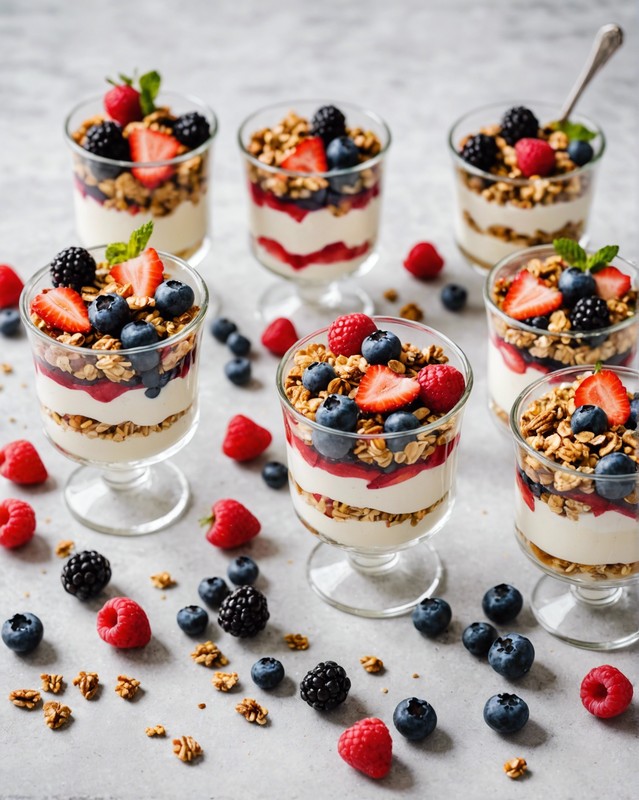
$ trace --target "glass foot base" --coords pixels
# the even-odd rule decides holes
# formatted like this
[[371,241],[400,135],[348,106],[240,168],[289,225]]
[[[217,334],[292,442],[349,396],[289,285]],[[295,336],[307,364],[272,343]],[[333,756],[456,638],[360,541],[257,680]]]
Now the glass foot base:
[[354,284],[340,282],[328,285],[303,285],[283,282],[272,285],[261,297],[258,303],[258,312],[262,318],[267,323],[278,317],[286,317],[291,319],[301,333],[317,329],[331,323],[338,316],[359,312],[371,315],[374,311],[374,304],[368,294]]
[[363,617],[378,618],[398,616],[409,612],[424,598],[435,592],[443,576],[443,566],[435,550],[428,544],[423,543],[398,553],[380,556],[368,556],[352,553],[347,554],[338,548],[320,542],[312,551],[307,564],[307,576],[311,586],[322,600],[344,612]]
[[190,492],[186,478],[178,468],[168,461],[147,467],[125,470],[103,470],[93,467],[81,467],[70,476],[64,491],[65,500],[73,516],[87,527],[103,533],[126,536],[136,536],[155,532],[167,527],[181,517],[188,505]]
[[533,592],[531,603],[533,612],[537,620],[548,632],[571,645],[585,649],[606,651],[626,647],[639,640],[639,586],[600,589],[573,586],[544,575],[537,584]]

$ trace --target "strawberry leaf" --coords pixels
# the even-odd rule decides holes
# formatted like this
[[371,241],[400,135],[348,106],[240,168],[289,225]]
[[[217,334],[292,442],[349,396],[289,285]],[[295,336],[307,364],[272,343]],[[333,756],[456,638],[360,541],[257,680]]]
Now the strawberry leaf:
[[619,251],[619,247],[615,245],[609,245],[601,248],[593,254],[588,256],[586,268],[592,272],[596,272],[605,267],[616,257]]
[[139,77],[139,83],[141,92],[140,101],[142,111],[145,116],[151,113],[155,110],[155,106],[154,102],[158,94],[160,86],[161,80],[159,73],[155,71],[151,71]]
[[566,134],[569,141],[578,140],[588,142],[596,138],[597,133],[592,131],[582,124],[573,122],[569,120],[551,122],[549,127],[553,130],[560,131]]
[[137,229],[133,231],[130,237],[128,245],[128,258],[134,258],[144,251],[153,232],[153,221],[151,220],[142,225]]
[[574,240],[566,238],[562,238],[553,240],[553,246],[557,254],[561,256],[563,260],[569,264],[582,270],[587,268],[588,257],[586,251]]

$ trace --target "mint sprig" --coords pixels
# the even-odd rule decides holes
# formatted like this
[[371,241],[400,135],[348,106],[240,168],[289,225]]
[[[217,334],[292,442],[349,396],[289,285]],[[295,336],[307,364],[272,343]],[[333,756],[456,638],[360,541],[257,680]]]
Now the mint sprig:
[[576,241],[566,238],[561,238],[553,240],[553,246],[557,254],[570,265],[584,271],[596,272],[608,265],[617,255],[619,251],[618,245],[608,245],[601,248],[594,253],[589,255]]
[[140,95],[140,103],[142,111],[145,116],[155,111],[155,100],[160,89],[161,77],[159,73],[155,71],[151,71],[139,77]]
[[569,141],[578,140],[588,142],[596,138],[597,133],[589,129],[584,125],[580,123],[572,122],[568,120],[551,122],[549,127],[553,130],[565,133]]
[[121,242],[108,244],[105,253],[105,258],[110,266],[123,262],[136,257],[142,253],[146,247],[153,231],[153,222],[152,220],[145,223],[133,231],[129,239],[128,243]]

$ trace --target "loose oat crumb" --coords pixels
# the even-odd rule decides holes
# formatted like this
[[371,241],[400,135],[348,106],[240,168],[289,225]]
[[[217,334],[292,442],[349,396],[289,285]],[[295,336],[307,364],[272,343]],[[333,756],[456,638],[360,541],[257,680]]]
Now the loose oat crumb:
[[412,678],[415,679],[419,678],[420,677],[419,673],[416,673],[416,672],[412,674]]
[[60,558],[67,558],[75,548],[75,544],[73,540],[62,540],[58,542],[55,548],[55,555]]
[[149,737],[166,737],[166,730],[163,725],[159,724],[153,727],[149,727],[145,728],[145,734]]
[[163,571],[165,572],[156,573],[150,576],[150,580],[155,588],[166,589],[176,585],[176,581],[172,577],[169,572]]
[[199,703],[198,706],[199,709],[205,709],[206,707],[206,703]]
[[253,698],[244,698],[241,702],[236,705],[236,711],[245,717],[246,720],[250,723],[255,723],[259,725],[265,725],[267,721],[268,710],[262,706]]
[[399,310],[399,316],[404,319],[415,321],[421,321],[424,317],[424,313],[421,307],[415,303],[407,303]]
[[183,736],[178,739],[173,739],[172,741],[174,754],[183,762],[190,762],[196,758],[203,755],[203,750],[196,740],[189,736]]
[[54,674],[42,673],[40,676],[42,683],[42,690],[48,692],[55,694],[58,694],[63,688],[63,676],[58,674]]
[[228,673],[217,671],[211,681],[215,689],[222,692],[229,692],[238,682],[239,678],[237,672]]
[[290,650],[307,650],[309,646],[309,642],[308,637],[298,633],[296,634],[291,633],[285,635],[283,638]]
[[26,598],[30,598],[30,592],[26,591],[23,594],[24,597]]
[[124,699],[129,700],[133,699],[137,693],[140,687],[140,680],[123,675],[119,675],[117,683],[114,690],[118,694]]
[[383,661],[375,656],[368,655],[360,658],[360,662],[365,670],[369,673],[378,673],[384,669],[384,665]]
[[73,685],[78,687],[85,699],[89,700],[93,698],[97,691],[99,686],[99,677],[97,673],[91,672],[80,671],[76,677],[72,681]]
[[508,761],[503,765],[503,769],[509,778],[516,779],[524,775],[527,770],[527,761],[519,756]]
[[15,706],[31,710],[41,701],[41,695],[37,690],[25,689],[13,690],[9,695],[9,699]]
[[228,664],[228,660],[221,652],[215,643],[208,641],[207,642],[197,645],[195,649],[191,654],[192,659],[197,663],[209,668],[219,666],[224,666]]
[[396,302],[398,298],[398,292],[394,288],[390,288],[384,291],[383,296],[387,301],[392,302]]
[[11,374],[13,371],[13,367],[8,363],[0,363],[0,371],[4,374]]
[[388,689],[387,687],[383,687],[381,690],[381,691],[383,694],[387,694],[389,690]]
[[51,730],[59,728],[69,722],[72,715],[72,710],[67,706],[55,701],[50,701],[45,703],[43,709],[44,713],[45,723]]

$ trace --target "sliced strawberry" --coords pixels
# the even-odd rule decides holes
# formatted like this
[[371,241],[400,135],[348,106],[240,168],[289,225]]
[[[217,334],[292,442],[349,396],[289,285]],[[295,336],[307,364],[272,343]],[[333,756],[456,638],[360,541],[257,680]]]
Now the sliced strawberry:
[[543,281],[524,269],[517,276],[513,281],[503,302],[502,309],[506,314],[514,319],[521,320],[536,316],[544,316],[561,307],[563,303],[563,298],[561,292],[554,288],[546,285]]
[[500,352],[505,363],[510,371],[519,374],[524,374],[526,370],[526,363],[523,357],[517,348],[496,336],[493,341]]
[[598,295],[605,300],[624,297],[631,287],[631,280],[630,276],[623,273],[615,267],[608,266],[593,274],[594,279],[596,283],[596,290]]
[[36,296],[31,303],[31,311],[43,320],[49,327],[54,328],[70,333],[87,333],[92,329],[89,321],[87,308],[79,293],[68,287],[59,287],[44,291]]
[[141,255],[120,264],[113,266],[110,273],[111,278],[121,285],[128,283],[132,285],[134,295],[140,297],[153,297],[156,289],[163,280],[164,265],[155,249],[147,248]]
[[534,512],[534,496],[529,486],[525,481],[519,469],[516,469],[516,482],[522,496],[522,498],[530,510]]
[[283,169],[300,172],[323,172],[327,171],[327,162],[324,147],[322,140],[319,136],[305,138],[286,159],[280,165]]
[[[135,128],[128,137],[130,148],[131,157],[134,162],[150,162],[163,161],[172,159],[177,155],[180,145],[177,139],[169,135],[146,128]],[[149,189],[155,188],[172,176],[175,170],[173,166],[168,165],[157,167],[136,167],[131,170],[137,180]]]
[[374,365],[369,367],[361,381],[355,399],[356,403],[361,410],[372,413],[384,413],[394,411],[408,405],[418,397],[420,389],[418,382],[414,379],[401,376],[394,372],[389,367],[382,365]]
[[619,377],[613,371],[602,369],[583,380],[576,391],[574,399],[576,408],[585,405],[595,405],[603,409],[611,426],[624,424],[629,418],[631,409],[628,394]]

